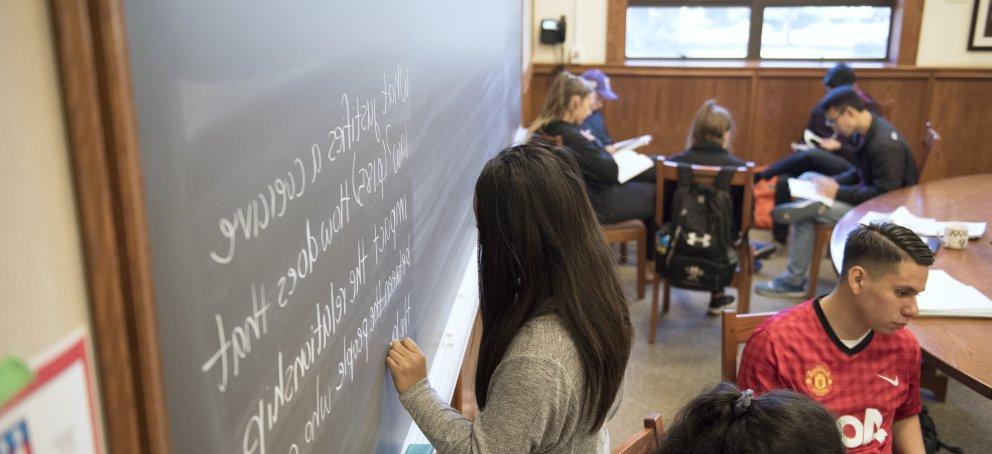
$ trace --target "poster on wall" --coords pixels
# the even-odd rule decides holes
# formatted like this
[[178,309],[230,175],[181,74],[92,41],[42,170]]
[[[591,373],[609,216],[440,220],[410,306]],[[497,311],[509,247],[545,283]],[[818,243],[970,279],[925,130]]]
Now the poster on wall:
[[992,0],[974,0],[974,6],[971,27],[971,32],[969,36],[969,50],[983,50],[987,51],[992,50]]
[[34,380],[0,408],[0,454],[61,453],[100,453],[99,434],[92,392],[92,376],[87,358],[85,334],[77,334],[58,345],[52,354],[46,355],[34,368]]

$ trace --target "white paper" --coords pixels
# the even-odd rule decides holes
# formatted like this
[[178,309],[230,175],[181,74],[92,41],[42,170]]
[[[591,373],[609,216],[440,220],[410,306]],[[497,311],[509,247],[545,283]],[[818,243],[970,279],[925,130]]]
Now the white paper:
[[626,149],[633,150],[642,146],[649,144],[652,140],[652,135],[644,135],[642,136],[633,138],[626,140],[620,142],[614,143],[614,147],[618,150],[622,150]]
[[806,129],[803,134],[803,138],[807,145],[814,147],[820,147],[823,139],[815,134],[815,133],[808,129]]
[[973,317],[981,317],[992,318],[992,300],[973,287],[962,283],[944,271],[935,269],[929,271],[926,290],[917,296],[917,300],[920,316]]
[[[933,236],[937,237],[941,236],[948,221],[938,221],[934,218],[924,218],[913,215],[905,206],[901,206],[891,213],[869,212],[864,215],[858,222],[862,224],[867,225],[873,222],[890,222],[907,228],[922,236]],[[963,222],[967,225],[969,238],[973,239],[981,237],[987,227],[986,222]]]
[[635,176],[654,166],[654,161],[650,158],[636,152],[631,149],[625,149],[612,154],[618,166],[618,180],[621,184],[627,182]]
[[817,190],[816,185],[813,181],[802,180],[794,178],[789,178],[788,183],[791,196],[795,198],[805,199],[819,201],[828,206],[832,206],[835,200],[821,194]]

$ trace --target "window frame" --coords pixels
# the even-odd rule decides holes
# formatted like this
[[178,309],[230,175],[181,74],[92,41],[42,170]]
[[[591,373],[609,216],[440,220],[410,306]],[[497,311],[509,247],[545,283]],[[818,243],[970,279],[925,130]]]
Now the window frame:
[[660,6],[667,7],[712,7],[747,6],[751,8],[749,34],[745,58],[721,57],[653,58],[649,57],[627,57],[626,35],[624,39],[622,53],[624,60],[633,61],[671,60],[678,61],[747,61],[770,62],[813,62],[834,61],[838,59],[812,58],[764,58],[760,56],[764,17],[764,8],[770,7],[835,6],[866,6],[890,8],[889,26],[885,56],[881,58],[845,58],[841,60],[855,62],[887,62],[892,61],[894,49],[893,33],[896,31],[897,9],[900,5],[898,0],[627,0],[623,10],[625,24],[627,12],[631,7]]

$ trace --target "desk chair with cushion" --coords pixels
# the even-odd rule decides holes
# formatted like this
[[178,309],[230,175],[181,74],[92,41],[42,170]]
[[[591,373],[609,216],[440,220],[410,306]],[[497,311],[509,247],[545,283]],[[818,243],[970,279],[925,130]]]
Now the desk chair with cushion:
[[657,413],[650,413],[645,418],[643,422],[643,428],[636,434],[629,438],[622,444],[613,451],[613,454],[654,454],[660,446],[661,440],[664,435],[664,428],[661,416]]
[[[752,283],[753,252],[748,239],[748,234],[753,218],[753,202],[754,162],[749,162],[744,166],[738,167],[731,180],[731,187],[743,187],[743,199],[741,203],[741,213],[738,251],[738,267],[730,285],[737,288],[738,308],[743,313],[748,313]],[[664,222],[664,210],[666,182],[678,182],[678,163],[665,161],[663,156],[658,156],[656,167],[658,173],[655,215],[656,222],[660,225]],[[655,272],[650,320],[649,343],[654,343],[658,319],[658,297],[661,277]],[[692,165],[694,181],[704,184],[712,184],[721,167]],[[663,285],[663,313],[667,313],[670,305],[670,283],[666,278]],[[661,256],[657,260],[664,260]]]
[[[806,297],[808,299],[815,297],[816,284],[818,280],[819,266],[823,258],[824,250],[827,250],[835,223],[826,223],[824,224],[817,224],[815,238],[812,260],[810,264]],[[924,132],[922,140],[923,148],[923,152],[916,164],[920,182],[924,174],[925,166],[933,150],[941,139],[940,135],[933,126],[931,122],[927,121],[924,125]],[[830,268],[834,270],[836,276],[836,269]]]
[[[625,263],[627,258],[626,242],[635,241],[637,252],[637,299],[643,299],[645,295],[647,279],[646,275],[647,265],[647,226],[639,219],[630,219],[615,223],[602,225],[604,241],[608,244],[620,244],[621,263]],[[553,143],[560,147],[565,146],[561,136],[549,136],[541,135],[540,139]]]
[[747,341],[759,325],[776,313],[772,312],[739,315],[733,310],[724,310],[722,317],[721,376],[723,380],[736,383],[737,375],[737,350],[739,346]]

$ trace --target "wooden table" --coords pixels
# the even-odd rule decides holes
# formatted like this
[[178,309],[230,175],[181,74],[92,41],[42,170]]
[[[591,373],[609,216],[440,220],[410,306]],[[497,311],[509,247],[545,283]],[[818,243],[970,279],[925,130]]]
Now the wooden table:
[[[842,262],[844,242],[850,231],[854,229],[863,215],[869,211],[890,212],[902,205],[915,215],[953,221],[986,221],[992,227],[992,173],[933,181],[894,191],[864,202],[845,215],[837,224],[831,239],[831,253],[835,268],[839,270]],[[918,338],[926,360],[951,377],[986,397],[992,399],[992,319],[920,317],[911,321],[908,327]],[[939,248],[932,269],[943,269],[959,281],[976,288],[992,298],[992,234],[989,227],[981,238],[970,241],[965,250]]]

